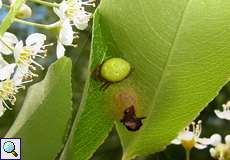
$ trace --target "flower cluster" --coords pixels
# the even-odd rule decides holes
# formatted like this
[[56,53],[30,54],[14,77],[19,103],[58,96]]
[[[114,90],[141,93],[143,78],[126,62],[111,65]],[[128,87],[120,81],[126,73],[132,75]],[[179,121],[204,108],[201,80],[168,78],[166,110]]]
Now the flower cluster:
[[228,103],[222,105],[223,109],[223,111],[217,110],[214,111],[218,118],[228,120],[230,120],[230,101],[226,102]]
[[185,131],[180,132],[177,138],[171,141],[172,144],[181,144],[188,153],[193,147],[194,147],[198,149],[204,149],[208,147],[209,145],[213,146],[213,147],[209,149],[210,155],[214,158],[218,160],[230,160],[230,135],[225,136],[225,143],[222,143],[222,139],[220,135],[218,134],[214,134],[209,138],[200,138],[200,135],[202,130],[201,125],[201,121],[198,121],[198,122],[196,125],[193,121],[192,124],[192,128],[191,132],[189,127],[187,127],[183,130]]
[[[200,138],[200,136],[202,129],[201,125],[201,121],[198,121],[198,125],[193,122],[192,123],[192,128],[191,132],[189,127],[185,127],[184,131],[180,132],[177,138],[171,141],[172,144],[180,144],[184,147],[186,151],[189,151],[194,147],[198,149],[203,149],[208,147],[209,145],[212,146],[209,150],[210,154],[214,159],[221,160],[230,160],[230,135],[226,135],[225,137],[225,141],[223,144],[221,135],[220,135],[216,133],[209,137],[211,138]],[[228,120],[230,120],[230,101],[226,102],[228,103],[222,105],[223,109],[223,111],[218,110],[214,110],[214,112],[218,118]]]
[[229,160],[230,158],[230,135],[226,135],[225,138],[225,143],[222,143],[222,137],[218,134],[213,134],[210,138],[210,142],[213,147],[212,149],[211,147],[209,151],[211,156],[216,159],[221,160]]
[[[230,160],[230,135],[226,135],[225,138],[225,143],[222,143],[222,139],[220,135],[218,134],[214,134],[210,137],[211,145],[214,147],[209,149],[211,150],[209,150],[212,157],[219,160]],[[223,111],[218,110],[214,110],[214,112],[218,118],[226,120],[230,120],[230,101],[226,102],[228,103],[222,105],[223,109]]]
[[65,46],[76,46],[73,42],[75,38],[79,38],[76,32],[74,32],[72,27],[74,26],[79,30],[83,30],[87,28],[89,20],[90,20],[91,14],[85,10],[84,6],[95,6],[94,0],[88,0],[84,1],[80,0],[63,0],[58,8],[54,8],[54,11],[60,19],[60,32],[58,37],[57,48],[57,57],[59,58],[63,56],[65,51],[64,45]]
[[[1,47],[0,54],[0,115],[1,117],[6,110],[6,108],[11,109],[7,103],[10,102],[13,106],[16,100],[15,94],[18,93],[19,89],[23,89],[25,83],[31,82],[34,76],[38,76],[32,71],[36,71],[37,67],[43,68],[40,64],[35,61],[36,57],[44,58],[46,54],[45,46],[48,46],[44,44],[46,37],[44,34],[36,33],[29,35],[26,40],[24,45],[23,41],[17,39],[17,38],[13,33],[5,32],[0,38],[0,49]],[[9,63],[2,57],[5,55],[12,55],[14,58],[14,63]]]
[[[16,95],[20,89],[25,89],[25,84],[32,81],[34,77],[38,76],[35,72],[38,68],[44,70],[43,66],[37,62],[37,59],[46,57],[47,50],[46,47],[54,44],[53,43],[45,44],[46,39],[46,35],[39,33],[34,33],[28,36],[25,41],[18,39],[16,35],[8,32],[4,32],[0,37],[0,118],[7,109],[11,109],[10,105],[14,105],[16,100]],[[57,58],[64,56],[65,49],[64,46],[71,46],[76,47],[77,45],[72,43],[78,36],[74,30],[85,30],[88,26],[88,22],[93,15],[85,10],[85,6],[91,6],[95,7],[94,0],[63,0],[60,4],[43,1],[36,1],[36,2],[52,7],[54,11],[60,19],[53,24],[49,25],[44,25],[26,21],[22,20],[31,17],[32,13],[32,9],[28,5],[24,3],[21,7],[16,14],[15,22],[21,23],[34,26],[40,27],[44,29],[59,28],[59,35],[57,39]],[[9,0],[9,5],[3,5],[2,0],[0,0],[0,8],[5,7],[10,8],[14,6],[15,0]],[[6,56],[12,56],[14,60],[14,63],[9,63],[3,58]]]
[[176,144],[181,144],[186,150],[190,150],[194,147],[198,149],[202,149],[206,148],[209,143],[209,139],[207,138],[200,138],[200,137],[202,130],[201,121],[198,121],[198,122],[196,125],[193,121],[192,123],[192,127],[191,131],[189,126],[185,128],[182,132],[179,133],[178,137],[171,142],[171,143]]

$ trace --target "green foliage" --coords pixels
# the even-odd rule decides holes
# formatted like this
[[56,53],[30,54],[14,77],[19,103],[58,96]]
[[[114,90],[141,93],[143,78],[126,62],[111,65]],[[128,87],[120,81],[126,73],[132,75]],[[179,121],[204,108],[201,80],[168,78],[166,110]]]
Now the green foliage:
[[20,112],[14,123],[6,135],[6,137],[12,138],[13,137],[18,137],[22,138],[22,151],[23,159],[27,160],[31,159],[35,160],[39,160],[43,159],[48,160],[53,160],[61,150],[65,141],[66,137],[67,131],[72,114],[72,105],[71,100],[72,96],[71,85],[71,63],[70,59],[66,58],[62,58],[50,66],[50,67],[44,80],[36,84],[29,88],[25,101]]
[[[164,1],[160,0],[150,1],[128,0],[124,1],[120,0],[103,0],[95,15],[93,37],[90,66],[91,71],[99,64],[103,61],[104,57],[122,57],[128,60],[135,69],[133,73],[125,80],[118,84],[114,84],[104,92],[98,90],[101,84],[92,80],[89,75],[79,113],[77,115],[69,142],[65,150],[65,159],[72,159],[83,160],[88,159],[96,149],[98,145],[102,143],[107,134],[110,130],[113,119],[116,120],[117,127],[122,143],[124,153],[123,159],[129,159],[141,155],[147,155],[162,150],[177,134],[180,130],[191,122],[208,103],[215,97],[222,86],[228,81],[230,73],[230,47],[228,44],[230,40],[230,20],[230,2],[226,1],[218,2],[214,0],[209,1],[191,0],[176,0]],[[121,118],[125,107],[129,107],[130,104],[134,104],[137,112],[137,116],[145,116],[148,118],[143,121],[143,125],[139,131],[135,132],[128,131],[119,121]]]
[[230,73],[230,48],[229,44],[230,38],[230,20],[230,2],[212,0],[208,1],[192,0],[174,0],[166,1],[158,0],[150,1],[130,0],[124,1],[118,0],[103,0],[99,10],[102,17],[100,27],[104,32],[102,37],[106,37],[106,42],[113,42],[106,45],[114,51],[119,53],[134,65],[135,70],[127,82],[122,82],[121,86],[125,89],[130,87],[134,89],[138,96],[137,109],[142,111],[147,118],[144,122],[143,126],[138,132],[134,133],[128,131],[118,122],[117,127],[122,142],[124,153],[123,159],[128,159],[140,155],[146,155],[160,150],[171,141],[183,127],[189,124],[208,103],[215,97],[222,86],[228,81]]
[[[215,97],[222,86],[229,80],[230,70],[230,48],[229,44],[230,38],[230,1],[202,0],[154,0],[150,1],[130,0],[103,0],[96,12],[94,17],[93,36],[90,61],[88,71],[88,75],[81,104],[75,119],[66,145],[60,159],[65,160],[88,160],[98,147],[105,140],[115,121],[124,151],[123,160],[131,159],[137,156],[142,156],[162,150],[177,134],[180,130],[191,122],[208,103]],[[50,67],[45,79],[29,89],[25,102],[14,124],[5,137],[21,137],[23,142],[23,158],[35,160],[45,159],[52,160],[58,157],[64,145],[72,111],[71,68],[71,61],[63,57]],[[121,57],[127,60],[135,69],[128,78],[119,83],[113,84],[104,91],[100,90],[101,82],[94,81],[91,77],[92,71],[107,58]],[[124,109],[131,105],[135,106],[137,117],[147,116],[143,121],[143,126],[136,132],[129,131],[118,121],[122,118]],[[18,0],[0,27],[0,34],[6,31],[12,22],[15,15],[20,6],[24,1]]]
[[[109,110],[110,106],[108,104],[111,102],[105,103],[106,99],[105,93],[99,90],[101,83],[96,81],[91,78],[91,72],[96,66],[102,62],[106,48],[101,36],[101,29],[99,25],[94,25],[93,32],[93,39],[98,39],[97,41],[93,41],[92,48],[91,52],[96,54],[91,54],[90,61],[90,66],[88,72],[88,77],[86,83],[82,101],[78,112],[67,144],[61,157],[62,160],[73,160],[71,159],[80,160],[84,160],[89,159],[98,147],[103,141],[107,136],[113,125],[114,119],[111,115],[111,111]],[[99,16],[95,16],[95,24],[99,24]]]

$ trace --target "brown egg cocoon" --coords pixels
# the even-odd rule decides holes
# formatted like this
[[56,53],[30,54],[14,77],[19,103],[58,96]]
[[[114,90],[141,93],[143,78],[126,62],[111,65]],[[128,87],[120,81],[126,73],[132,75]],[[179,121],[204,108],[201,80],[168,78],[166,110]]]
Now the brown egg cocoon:
[[124,113],[124,110],[131,106],[134,106],[136,109],[138,105],[137,100],[138,102],[136,92],[132,89],[128,89],[126,90],[121,91],[117,93],[116,93],[114,97],[116,98],[114,98],[115,104],[114,102],[115,106],[114,110],[115,116],[119,119],[121,119]]

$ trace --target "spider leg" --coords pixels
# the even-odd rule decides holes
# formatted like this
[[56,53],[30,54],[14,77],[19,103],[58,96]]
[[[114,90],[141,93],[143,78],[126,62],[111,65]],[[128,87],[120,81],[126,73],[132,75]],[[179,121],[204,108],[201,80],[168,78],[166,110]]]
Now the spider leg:
[[104,86],[108,83],[106,82],[105,82],[100,86],[100,90],[103,90]]
[[146,117],[141,117],[139,118],[135,118],[138,120],[146,119]]
[[130,72],[131,73],[136,69],[134,68],[136,67],[132,66]]
[[103,91],[105,91],[111,84],[111,82],[106,82],[106,85],[103,86]]
[[105,91],[111,84],[112,83],[107,81],[105,82],[101,85],[100,90]]

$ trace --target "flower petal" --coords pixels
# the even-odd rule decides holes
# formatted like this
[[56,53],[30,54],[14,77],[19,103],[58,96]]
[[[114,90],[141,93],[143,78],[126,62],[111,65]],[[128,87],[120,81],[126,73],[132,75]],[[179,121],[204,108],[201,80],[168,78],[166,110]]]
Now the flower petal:
[[65,0],[64,0],[60,3],[60,7],[58,8],[53,8],[55,14],[62,20],[66,19],[66,18],[65,14],[68,8],[68,5]]
[[62,27],[59,34],[59,41],[64,45],[71,45],[73,42],[74,37],[74,33],[72,29],[72,27],[69,21],[70,20],[65,20],[62,25]]
[[26,40],[26,45],[29,46],[38,44],[43,43],[44,43],[44,42],[46,39],[46,35],[39,33],[34,33],[30,35],[29,35]]
[[0,99],[0,117],[4,116],[3,115],[6,110],[6,109],[3,105],[3,101],[4,100]]
[[29,35],[26,40],[26,46],[29,47],[30,51],[31,49],[31,54],[37,54],[40,50],[44,44],[44,42],[46,39],[46,35],[39,33],[35,33],[30,35]]
[[0,80],[10,79],[10,78],[13,73],[16,66],[16,64],[9,64],[0,69]]
[[181,141],[177,138],[171,141],[172,144],[177,144],[175,145],[181,144]]
[[221,143],[222,139],[222,137],[218,134],[213,134],[210,138],[210,142],[211,140],[210,144],[214,146],[216,146]]
[[85,30],[88,26],[88,23],[90,19],[91,15],[91,14],[83,10],[79,10],[74,16],[73,23],[74,21],[74,25],[78,28],[77,29],[81,30]]
[[210,148],[209,152],[210,152],[211,157],[216,158],[217,153],[215,149],[214,148]]
[[192,140],[194,137],[194,133],[190,131],[184,131],[180,133],[179,134],[178,138],[182,140]]
[[1,47],[0,53],[4,54],[5,55],[9,55],[13,53],[13,50],[12,50],[4,44],[5,43],[0,42],[0,49]]
[[58,42],[57,47],[57,52],[56,50],[57,54],[56,52],[57,56],[58,59],[64,56],[65,52],[65,49],[63,45],[61,44],[63,43]]
[[14,34],[7,32],[6,31],[3,35],[3,37],[2,37],[4,41],[8,42],[6,43],[14,44],[18,43],[18,39],[17,38]]
[[21,84],[24,77],[25,75],[26,77],[26,73],[27,74],[29,70],[28,66],[22,65],[20,65],[16,70],[12,79],[14,80],[16,86],[20,85]]
[[204,149],[208,146],[206,145],[197,143],[193,146],[195,146],[195,148],[202,150],[200,149]]
[[6,62],[0,53],[0,69],[7,65],[8,64],[7,61]]
[[1,48],[0,52],[5,55],[9,55],[13,53],[13,50],[14,46],[18,41],[17,37],[13,34],[8,32],[5,32],[1,38],[0,44],[0,48]]
[[202,144],[207,145],[211,144],[211,142],[210,138],[197,138],[196,141]]
[[227,103],[222,106],[224,106],[229,107],[230,105],[230,101],[227,102]]
[[18,59],[21,52],[23,48],[23,43],[24,42],[20,41],[16,44],[14,51],[14,57],[17,62],[17,58]]
[[230,145],[230,135],[226,135],[225,138],[225,143],[229,145]]
[[218,118],[223,119],[230,120],[230,111],[224,111],[214,110],[215,113]]

